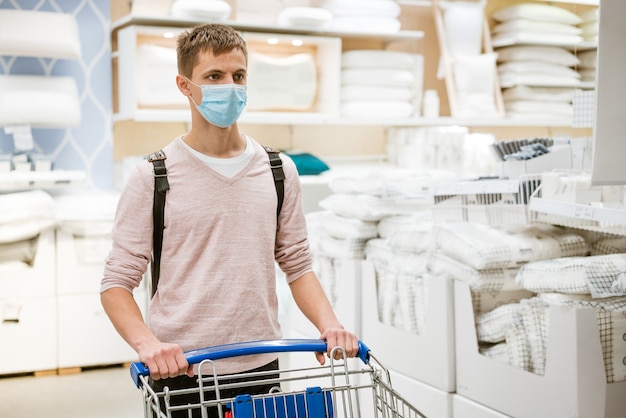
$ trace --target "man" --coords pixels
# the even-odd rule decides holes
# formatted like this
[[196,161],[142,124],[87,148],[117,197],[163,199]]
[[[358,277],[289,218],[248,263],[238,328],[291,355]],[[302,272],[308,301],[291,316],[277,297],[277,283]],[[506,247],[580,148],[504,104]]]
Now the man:
[[[235,30],[224,25],[210,24],[187,31],[180,36],[177,46],[178,66],[177,85],[182,94],[188,97],[191,113],[191,129],[164,148],[170,188],[167,197],[159,285],[149,307],[149,324],[145,323],[132,295],[133,289],[139,285],[152,255],[152,209],[154,178],[151,164],[146,160],[135,167],[121,195],[112,234],[113,245],[105,266],[101,290],[102,305],[118,332],[138,354],[139,360],[148,366],[155,388],[195,386],[194,367],[187,363],[182,351],[227,343],[280,338],[274,262],[284,271],[296,304],[328,343],[327,357],[334,346],[343,347],[349,357],[354,357],[358,349],[357,337],[344,329],[337,319],[312,268],[302,204],[301,189],[295,165],[288,159],[284,160],[284,202],[278,218],[276,191],[266,152],[262,146],[238,130],[237,120],[246,103],[247,51],[245,42]],[[263,354],[217,361],[218,375],[278,368],[276,354]],[[324,353],[317,353],[320,364],[324,364]]]

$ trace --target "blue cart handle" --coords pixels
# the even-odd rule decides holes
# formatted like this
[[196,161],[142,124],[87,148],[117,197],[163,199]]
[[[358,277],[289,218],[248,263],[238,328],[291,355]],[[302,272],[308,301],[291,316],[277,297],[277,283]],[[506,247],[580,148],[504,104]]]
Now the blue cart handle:
[[[290,352],[327,352],[327,345],[325,340],[315,339],[278,339],[276,340],[268,340],[244,342],[220,345],[185,352],[185,356],[189,364],[197,364],[205,360],[216,360],[240,356],[271,353]],[[137,387],[141,386],[139,376],[149,377],[150,372],[147,366],[141,362],[133,362],[130,367],[131,376]],[[359,347],[357,355],[366,365],[368,363],[370,350],[363,342],[359,341]]]

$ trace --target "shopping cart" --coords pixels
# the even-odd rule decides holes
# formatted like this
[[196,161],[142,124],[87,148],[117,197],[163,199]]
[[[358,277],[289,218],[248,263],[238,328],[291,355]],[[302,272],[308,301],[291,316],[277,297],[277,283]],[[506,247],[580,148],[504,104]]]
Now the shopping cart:
[[[131,375],[136,386],[141,389],[144,399],[145,417],[169,418],[178,411],[186,411],[185,416],[210,417],[209,411],[220,418],[410,418],[425,417],[420,411],[392,389],[389,372],[371,353],[365,344],[359,342],[358,359],[345,359],[345,351],[339,347],[332,348],[330,361],[324,366],[279,369],[272,371],[216,376],[215,361],[231,357],[270,353],[301,352],[327,352],[326,341],[311,339],[282,339],[278,340],[255,341],[223,345],[185,352],[189,364],[199,364],[197,379],[198,387],[184,390],[169,390],[155,391],[148,383],[149,369],[141,362],[131,364]],[[240,395],[229,398],[220,396],[225,390],[252,385],[273,386],[270,391],[261,395]],[[178,406],[175,397],[186,395],[192,392],[197,393],[198,402]],[[244,378],[246,382],[221,384],[222,379],[238,380]],[[333,360],[338,349],[343,360]],[[208,399],[205,393],[212,393],[212,399]]]

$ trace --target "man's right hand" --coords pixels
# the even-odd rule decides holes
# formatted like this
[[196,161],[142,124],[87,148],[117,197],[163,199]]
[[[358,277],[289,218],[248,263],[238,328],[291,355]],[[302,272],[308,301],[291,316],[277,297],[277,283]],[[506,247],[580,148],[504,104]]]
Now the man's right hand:
[[147,366],[150,372],[150,377],[155,380],[174,377],[185,374],[191,377],[194,375],[192,366],[188,364],[181,348],[176,344],[164,343],[160,342],[156,342],[145,346],[139,350],[139,360]]

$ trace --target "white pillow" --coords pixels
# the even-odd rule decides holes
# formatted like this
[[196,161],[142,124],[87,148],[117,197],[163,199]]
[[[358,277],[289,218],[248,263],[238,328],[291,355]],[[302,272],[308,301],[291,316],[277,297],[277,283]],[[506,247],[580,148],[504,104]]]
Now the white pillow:
[[415,61],[412,55],[405,52],[381,50],[351,50],[343,53],[341,59],[343,68],[383,68],[406,69],[411,69],[415,65]]
[[580,59],[571,52],[562,47],[544,46],[512,46],[497,49],[498,62],[517,61],[540,61],[564,65],[570,67],[580,64]]
[[341,75],[341,79],[342,85],[380,86],[395,87],[412,87],[415,78],[412,72],[406,70],[370,69],[343,69]]
[[72,77],[58,76],[53,77],[22,75],[5,75],[0,77],[0,125],[30,125],[34,127],[47,128],[76,126],[81,122],[81,109],[76,82]]
[[384,101],[409,101],[413,98],[413,94],[409,88],[403,87],[368,86],[352,85],[345,85],[341,87],[340,96],[341,101],[383,100]]
[[517,86],[509,89],[504,89],[502,96],[505,101],[520,100],[529,100],[567,102],[572,102],[575,88],[549,87]]
[[22,10],[6,10],[0,10],[0,55],[32,56],[68,59],[78,59],[81,55],[81,47],[78,26],[73,15],[62,13]]
[[580,14],[583,23],[598,22],[599,20],[599,8],[596,7]]
[[574,69],[561,65],[536,61],[515,61],[513,62],[503,63],[498,66],[498,71],[503,72],[526,73],[539,73],[547,75],[552,75],[566,77],[580,78],[580,74]]
[[322,29],[327,27],[331,23],[333,16],[331,12],[322,8],[310,7],[287,7],[279,12],[277,19],[277,24],[280,26],[299,28],[305,28]]
[[521,19],[516,19],[514,20],[506,21],[495,25],[491,30],[492,34],[496,34],[504,32],[521,31],[531,30],[532,31],[552,33],[572,35],[580,35],[583,31],[583,29],[572,25],[555,22],[550,22]]
[[414,112],[414,108],[411,103],[406,102],[388,101],[354,101],[352,102],[344,102],[341,104],[340,111],[343,116],[350,117],[370,117],[393,118],[403,118],[411,116]]
[[322,3],[322,7],[330,11],[335,17],[366,16],[389,17],[396,18],[400,15],[401,9],[399,5],[394,1],[366,0],[326,0]]
[[248,67],[249,76],[248,83],[248,110],[307,110],[314,106],[317,90],[317,72],[314,57],[308,53],[301,53],[285,57],[275,57],[257,53],[250,53]]
[[544,21],[563,23],[576,25],[582,23],[582,18],[572,12],[560,7],[546,4],[522,3],[500,9],[492,13],[491,17],[497,21],[506,21],[514,19],[524,19]]
[[520,44],[559,45],[566,46],[575,45],[583,42],[584,38],[580,35],[555,33],[553,32],[542,32],[530,30],[516,30],[518,31],[501,32],[492,37],[492,45],[497,48],[498,47],[514,44]]
[[181,18],[198,19],[210,21],[225,21],[230,15],[231,11],[231,7],[228,2],[221,0],[175,0],[172,4],[170,11],[170,14],[175,17]]
[[502,88],[507,88],[519,85],[523,85],[547,87],[572,87],[579,86],[581,82],[579,77],[566,77],[541,73],[524,73],[508,71],[501,71],[499,74],[499,80]]

